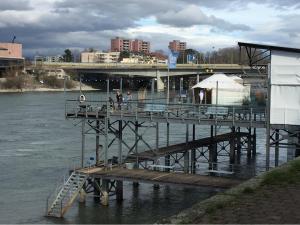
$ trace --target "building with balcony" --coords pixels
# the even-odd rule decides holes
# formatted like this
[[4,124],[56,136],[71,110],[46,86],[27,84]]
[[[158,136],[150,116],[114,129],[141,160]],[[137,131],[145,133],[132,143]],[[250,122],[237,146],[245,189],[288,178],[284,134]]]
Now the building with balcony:
[[127,39],[123,39],[119,37],[115,37],[117,38],[111,39],[111,51],[114,52],[120,52],[124,51],[135,52],[142,52],[146,53],[150,52],[150,42],[145,41],[136,39],[134,40]]
[[169,42],[169,46],[168,46],[170,50],[179,52],[181,51],[185,51],[186,49],[186,42],[182,42],[179,40],[174,40],[171,42]]
[[120,53],[121,52],[102,52],[99,51],[95,52],[82,52],[81,55],[81,62],[84,63],[117,63],[119,59]]

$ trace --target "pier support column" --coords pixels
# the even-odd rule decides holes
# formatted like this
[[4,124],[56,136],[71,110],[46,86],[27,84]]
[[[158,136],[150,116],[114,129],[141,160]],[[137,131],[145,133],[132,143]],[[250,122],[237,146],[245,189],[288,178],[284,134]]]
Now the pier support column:
[[248,142],[247,151],[247,157],[248,159],[251,158],[252,143],[252,136],[251,132],[252,134],[251,127],[249,127],[248,130],[249,134],[248,132],[247,139],[247,144]]
[[116,198],[117,202],[121,202],[123,199],[123,182],[121,181],[116,181]]
[[82,142],[81,157],[81,166],[83,169],[84,165],[85,151],[85,119],[83,119],[82,122]]
[[[192,149],[191,152],[191,173],[195,174],[196,172],[196,149]],[[193,124],[193,141],[195,141],[195,134],[196,136],[195,131],[195,124]]]
[[230,164],[233,164],[235,161],[235,149],[236,141],[235,141],[237,136],[235,132],[235,127],[232,127],[232,137],[230,139]]
[[[167,135],[166,139],[167,137],[166,144],[168,147],[169,145],[169,136],[170,132],[169,134],[170,129],[170,125],[171,124],[167,123]],[[165,166],[170,166],[170,155],[166,156],[165,157]],[[166,167],[165,171],[168,172],[171,170],[167,168]]]
[[96,153],[95,162],[96,166],[99,165],[100,158],[99,157],[99,150],[100,146],[99,142],[100,138],[99,136],[100,132],[100,122],[98,119],[96,122]]
[[[256,132],[256,128],[254,128],[253,137],[253,149],[252,150],[253,156],[256,156],[256,145],[257,141],[256,138],[257,138],[256,135],[257,137]],[[256,121],[256,113],[254,116],[254,121]]]
[[[159,124],[157,121],[156,126],[156,152],[158,152],[159,148]],[[153,185],[154,189],[159,189],[159,184],[155,184]],[[154,170],[156,170],[155,168]]]
[[122,132],[123,134],[122,128],[123,130],[122,124],[122,120],[119,120],[119,126],[118,130],[119,130],[118,134],[119,142],[119,147],[118,158],[118,162],[119,166],[122,165],[123,161],[122,156],[122,135],[123,137]]
[[102,191],[103,195],[101,199],[101,204],[104,206],[108,206],[109,204],[109,180],[105,179],[103,179],[102,182]]
[[[185,173],[189,173],[189,151],[186,151],[184,154],[184,171]],[[189,138],[189,126],[190,125],[186,124],[186,145],[188,144]]]
[[215,129],[217,128],[213,125],[211,125],[211,142],[208,148],[209,150],[209,169],[213,169],[217,168],[217,164],[216,166],[217,160],[217,146],[214,139],[214,134],[216,134],[216,129],[214,133],[214,129]]
[[79,202],[81,203],[85,203],[86,199],[86,193],[84,189],[82,188],[79,193]]
[[94,199],[95,201],[99,201],[100,199],[100,178],[95,178],[94,181]]
[[278,143],[279,139],[279,131],[277,128],[275,131],[275,166],[277,167],[279,163],[279,141]]
[[[139,141],[138,132],[138,121],[136,121],[135,124],[135,144],[136,142],[135,151],[136,155],[138,154],[138,139]],[[136,157],[136,161],[134,165],[134,169],[136,169],[140,166],[139,165],[138,157]],[[139,186],[139,183],[137,182],[133,182],[133,184],[135,187]]]
[[[237,161],[238,165],[240,163],[241,153],[241,137],[239,134],[237,137]],[[240,131],[240,127],[239,128],[238,126],[237,131],[240,135],[241,129]]]

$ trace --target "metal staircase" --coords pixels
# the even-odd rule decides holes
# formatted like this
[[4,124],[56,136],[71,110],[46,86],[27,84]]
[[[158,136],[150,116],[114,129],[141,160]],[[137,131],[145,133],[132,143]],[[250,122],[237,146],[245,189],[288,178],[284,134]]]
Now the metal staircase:
[[56,188],[56,191],[47,198],[47,209],[46,216],[55,217],[63,217],[63,216],[71,206],[75,199],[82,189],[84,184],[88,177],[87,175],[74,171],[70,176],[67,181],[63,183],[64,184]]

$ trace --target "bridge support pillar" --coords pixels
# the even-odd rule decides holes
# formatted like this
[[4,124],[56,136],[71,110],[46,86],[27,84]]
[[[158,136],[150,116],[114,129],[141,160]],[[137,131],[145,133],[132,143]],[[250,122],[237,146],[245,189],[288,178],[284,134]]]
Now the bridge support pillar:
[[102,191],[103,195],[101,199],[101,204],[104,206],[108,206],[109,204],[109,180],[105,179],[103,179],[102,182]]
[[157,70],[157,77],[156,75],[157,81],[157,91],[164,91],[164,87],[165,87],[164,83],[161,78],[159,70]]
[[116,198],[117,202],[121,202],[123,199],[123,182],[121,181],[116,181]]

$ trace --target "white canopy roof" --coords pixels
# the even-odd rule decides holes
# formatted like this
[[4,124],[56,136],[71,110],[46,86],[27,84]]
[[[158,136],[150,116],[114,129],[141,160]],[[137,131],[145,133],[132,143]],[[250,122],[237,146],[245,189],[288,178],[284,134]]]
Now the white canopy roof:
[[218,83],[218,89],[229,90],[244,90],[244,86],[238,83],[231,78],[227,76],[224,74],[215,74],[200,82],[194,86],[193,85],[192,89],[196,88],[211,89],[216,89],[217,87],[217,81]]

